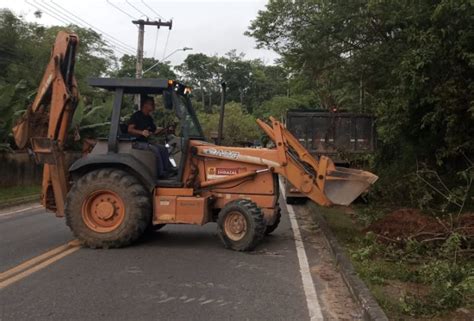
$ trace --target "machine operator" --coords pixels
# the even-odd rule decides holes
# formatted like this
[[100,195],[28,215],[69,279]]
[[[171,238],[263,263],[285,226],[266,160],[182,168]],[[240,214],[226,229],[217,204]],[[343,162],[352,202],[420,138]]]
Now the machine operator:
[[156,158],[157,173],[159,178],[168,178],[176,174],[177,170],[172,165],[169,159],[169,153],[165,146],[148,142],[148,138],[152,135],[158,135],[166,131],[166,128],[157,127],[155,124],[151,115],[155,108],[155,102],[152,97],[146,96],[147,97],[142,97],[140,110],[134,113],[131,117],[128,123],[128,133],[138,138],[134,145],[134,148],[142,150],[150,150],[155,154]]

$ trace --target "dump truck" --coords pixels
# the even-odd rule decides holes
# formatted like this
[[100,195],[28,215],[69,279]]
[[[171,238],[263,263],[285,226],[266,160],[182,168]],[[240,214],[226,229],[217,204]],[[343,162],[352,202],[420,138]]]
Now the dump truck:
[[[376,147],[375,122],[375,117],[369,114],[332,110],[290,110],[286,113],[285,122],[285,126],[311,154],[316,158],[323,156],[330,157],[336,166],[343,167],[349,167],[351,158],[358,155],[373,153]],[[285,199],[288,204],[293,204],[304,203],[308,198],[302,193],[287,180],[285,180]]]
[[[67,168],[64,158],[65,145],[73,114],[79,99],[77,84],[74,75],[75,56],[79,42],[77,35],[61,31],[56,39],[50,60],[34,101],[13,129],[15,141],[20,148],[30,147],[38,163],[44,164],[41,204],[47,209],[66,219],[66,223],[83,245],[92,248],[110,248],[127,246],[135,241],[146,231],[153,228],[159,229],[167,224],[187,224],[202,225],[216,221],[219,236],[225,247],[239,251],[253,250],[265,235],[277,229],[281,215],[279,204],[279,176],[284,177],[309,198],[320,205],[348,204],[377,180],[377,176],[368,172],[338,167],[327,157],[314,158],[280,122],[273,118],[266,121],[257,120],[258,125],[275,144],[273,149],[264,149],[221,146],[207,142],[192,106],[190,89],[178,81],[166,79],[142,79],[96,78],[88,80],[90,85],[112,93],[114,97],[108,137],[98,139],[91,151]],[[144,95],[162,96],[164,106],[175,113],[181,129],[169,141],[177,171],[175,176],[164,179],[157,178],[154,153],[134,148],[134,138],[121,132],[121,113],[125,95]]]

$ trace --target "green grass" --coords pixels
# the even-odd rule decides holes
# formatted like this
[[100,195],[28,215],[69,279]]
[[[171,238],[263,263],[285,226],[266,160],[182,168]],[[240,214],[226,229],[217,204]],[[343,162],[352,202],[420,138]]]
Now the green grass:
[[386,245],[378,243],[373,234],[363,232],[364,227],[377,216],[381,217],[378,210],[366,208],[355,208],[355,212],[344,208],[325,208],[311,204],[312,210],[321,213],[353,264],[360,278],[365,282],[380,305],[385,311],[391,320],[427,320],[436,317],[432,320],[450,320],[456,318],[455,308],[462,306],[472,309],[473,280],[469,276],[474,271],[473,262],[468,260],[453,262],[448,258],[438,254],[439,248],[427,251],[418,244],[410,244],[403,248]]
[[20,199],[23,197],[31,196],[35,195],[39,195],[41,190],[41,186],[33,185],[35,186],[21,186],[4,188],[0,188],[0,204],[5,203],[7,203],[16,199]]

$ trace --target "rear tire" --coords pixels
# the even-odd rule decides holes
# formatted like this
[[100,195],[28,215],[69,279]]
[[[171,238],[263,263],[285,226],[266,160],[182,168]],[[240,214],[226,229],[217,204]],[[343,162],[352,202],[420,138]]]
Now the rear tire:
[[229,203],[220,211],[218,221],[218,234],[225,247],[238,251],[248,251],[253,250],[263,237],[265,232],[266,226],[263,214],[260,208],[253,202],[241,199]]
[[269,225],[266,226],[265,234],[267,235],[273,232],[278,226],[281,220],[281,208],[278,206],[276,210],[276,216],[275,220],[273,224]]
[[136,177],[122,170],[111,168],[93,170],[77,180],[68,194],[65,209],[66,223],[74,234],[85,246],[93,248],[117,248],[129,245],[138,239],[145,231],[151,221],[152,214],[150,194]]

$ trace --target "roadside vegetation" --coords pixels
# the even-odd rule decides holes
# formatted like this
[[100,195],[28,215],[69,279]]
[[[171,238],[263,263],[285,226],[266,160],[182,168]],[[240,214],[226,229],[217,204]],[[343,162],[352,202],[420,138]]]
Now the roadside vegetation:
[[13,201],[29,200],[37,196],[39,200],[39,196],[41,187],[36,185],[31,186],[20,186],[16,187],[0,188],[0,206],[4,205],[9,204]]
[[[108,94],[87,86],[87,77],[135,77],[135,57],[131,55],[117,56],[101,36],[93,30],[71,25],[64,27],[55,26],[47,27],[40,24],[27,22],[6,9],[0,9],[0,115],[0,150],[11,151],[15,149],[11,133],[11,128],[15,121],[32,101],[42,76],[42,72],[49,60],[50,50],[58,30],[65,29],[79,34],[80,42],[75,74],[78,81],[81,100],[75,115],[71,132],[70,148],[80,149],[81,143],[85,138],[105,136],[109,123],[112,97]],[[246,59],[245,55],[229,48],[229,52],[223,56],[210,56],[200,53],[190,54],[181,65],[171,66],[169,61],[159,61],[154,58],[145,57],[143,67],[144,71],[156,63],[155,68],[145,74],[144,77],[176,79],[182,81],[193,88],[193,101],[208,135],[217,130],[217,123],[220,100],[221,82],[226,81],[228,90],[227,94],[228,106],[224,142],[230,144],[253,141],[259,138],[255,121],[256,116],[260,115],[259,108],[263,104],[277,104],[281,116],[287,108],[285,100],[280,101],[274,97],[287,96],[289,71],[282,65],[267,65],[258,59]],[[122,121],[126,121],[133,111],[133,97],[127,97]],[[162,119],[163,111],[157,111],[158,123],[170,122],[170,118]],[[291,90],[298,90],[293,84]]]
[[[473,258],[474,164],[474,7],[471,1],[406,2],[402,1],[323,2],[274,0],[270,2],[251,24],[248,34],[256,38],[260,47],[272,49],[281,55],[283,63],[310,87],[320,107],[368,113],[377,116],[378,150],[372,155],[365,155],[361,164],[381,177],[365,197],[366,204],[357,205],[351,212],[322,209],[341,242],[345,245],[360,275],[368,284],[390,318],[404,320],[411,318],[450,320],[472,318],[474,282]],[[460,308],[469,311],[465,313],[456,314]]]
[[[449,222],[439,221],[416,210],[401,209],[393,211],[389,215],[380,214],[380,219],[374,219],[372,214],[383,210],[379,208],[372,208],[368,211],[366,206],[357,205],[350,209],[341,207],[328,209],[312,205],[313,209],[321,212],[341,244],[345,249],[359,275],[369,287],[377,300],[391,320],[469,320],[472,316],[474,305],[474,263],[472,259],[472,248],[474,236],[474,214],[462,215],[452,226]],[[457,230],[451,233],[451,229]]]

